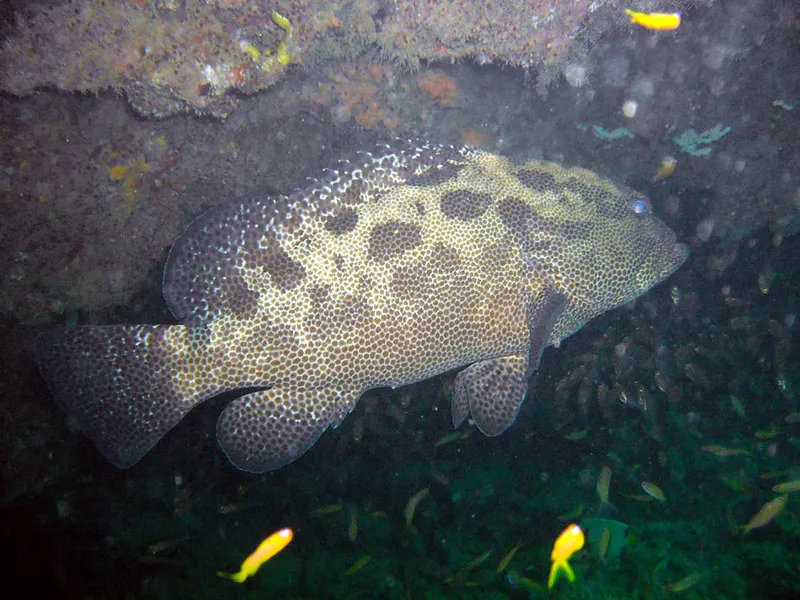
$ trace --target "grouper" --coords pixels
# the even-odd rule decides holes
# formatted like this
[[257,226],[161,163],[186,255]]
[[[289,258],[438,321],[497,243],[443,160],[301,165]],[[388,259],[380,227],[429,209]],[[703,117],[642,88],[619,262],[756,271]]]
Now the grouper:
[[285,466],[306,452],[328,427],[337,427],[368,389],[403,386],[464,366],[453,382],[452,417],[457,428],[469,417],[484,434],[496,437],[514,422],[544,348],[558,343],[598,315],[631,301],[674,272],[687,259],[687,249],[653,213],[649,201],[637,192],[580,168],[567,168],[548,162],[514,160],[477,149],[415,142],[395,143],[357,154],[290,195],[230,201],[214,207],[191,224],[170,250],[163,279],[163,297],[179,324],[85,326],[46,331],[36,343],[41,370],[57,402],[111,463],[126,469],[136,463],[195,406],[223,392],[240,392],[222,411],[216,426],[218,443],[236,468],[259,473]]

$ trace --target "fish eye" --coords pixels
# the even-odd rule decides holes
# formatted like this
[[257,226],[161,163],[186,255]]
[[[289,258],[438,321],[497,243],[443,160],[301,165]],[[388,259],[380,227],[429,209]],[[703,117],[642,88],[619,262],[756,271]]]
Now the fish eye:
[[649,202],[645,199],[640,198],[632,201],[629,206],[632,211],[636,214],[646,214],[649,210]]

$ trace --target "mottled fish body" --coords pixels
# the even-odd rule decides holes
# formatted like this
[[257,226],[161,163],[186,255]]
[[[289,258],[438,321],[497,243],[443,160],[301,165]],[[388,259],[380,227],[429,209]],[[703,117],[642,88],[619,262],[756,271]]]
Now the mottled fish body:
[[216,426],[219,444],[237,468],[254,472],[271,470],[291,462],[308,450],[329,426],[337,427],[367,389],[402,386],[468,364],[455,380],[452,421],[458,427],[469,414],[483,433],[496,436],[513,423],[543,349],[569,336],[595,316],[635,298],[676,270],[688,254],[639,194],[585,170],[535,161],[519,162],[471,148],[411,143],[360,154],[293,195],[231,202],[217,206],[191,224],[172,249],[165,268],[164,297],[180,325],[95,326],[60,329],[44,334],[37,343],[40,365],[57,401],[113,464],[130,468],[194,406],[224,391],[239,390],[244,394],[225,407]]

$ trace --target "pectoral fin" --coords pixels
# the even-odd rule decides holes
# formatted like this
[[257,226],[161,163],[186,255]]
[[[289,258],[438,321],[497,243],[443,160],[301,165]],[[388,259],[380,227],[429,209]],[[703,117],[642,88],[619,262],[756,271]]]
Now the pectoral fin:
[[354,407],[362,393],[328,388],[299,390],[291,388],[278,387],[251,393],[232,401],[220,415],[217,425],[217,437],[219,445],[234,465],[241,470],[257,473],[276,469],[297,459],[309,449],[329,426],[336,427]]
[[455,379],[452,405],[454,426],[458,428],[469,413],[479,430],[486,435],[491,437],[499,435],[515,421],[527,389],[527,380],[523,379],[527,362],[525,356],[508,356],[475,363],[459,373]]
[[535,372],[539,365],[544,348],[548,345],[551,332],[556,321],[566,306],[567,300],[566,296],[546,286],[539,294],[531,298],[526,313],[526,318],[529,335],[527,367],[524,372],[523,378],[526,382]]
[[538,367],[544,347],[548,345],[553,326],[567,304],[566,296],[546,286],[539,294],[531,297],[526,313],[529,336],[528,356],[514,355],[492,359],[471,365],[459,373],[455,379],[452,406],[453,425],[458,428],[467,416],[471,415],[478,429],[487,436],[497,436],[507,429],[516,419],[527,390],[528,381]]

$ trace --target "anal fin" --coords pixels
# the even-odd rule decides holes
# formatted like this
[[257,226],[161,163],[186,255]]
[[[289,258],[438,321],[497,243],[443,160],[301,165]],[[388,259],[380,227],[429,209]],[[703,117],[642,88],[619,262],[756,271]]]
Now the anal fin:
[[355,406],[361,393],[330,388],[300,389],[285,387],[276,387],[251,393],[232,401],[223,411],[217,423],[217,439],[220,446],[234,466],[245,471],[257,473],[273,470],[292,462],[307,452],[329,426],[336,427]]

